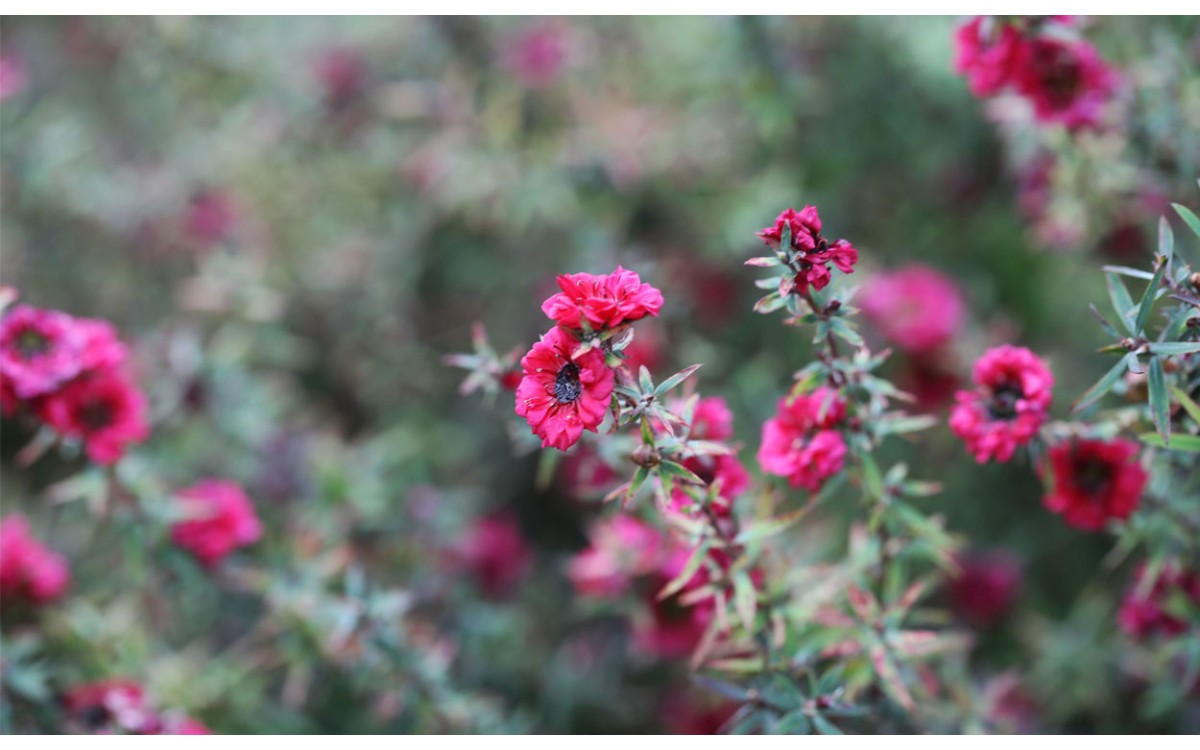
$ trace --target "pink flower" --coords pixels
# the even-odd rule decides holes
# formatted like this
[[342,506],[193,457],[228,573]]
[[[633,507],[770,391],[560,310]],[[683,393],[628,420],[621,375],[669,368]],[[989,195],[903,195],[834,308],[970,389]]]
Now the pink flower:
[[768,473],[787,477],[792,487],[803,487],[811,491],[818,491],[827,480],[842,469],[847,449],[842,435],[833,428],[846,417],[846,405],[837,392],[825,387],[821,387],[809,394],[799,394],[789,405],[787,397],[779,401],[777,415],[764,423],[761,445],[758,454],[759,465]]
[[52,391],[78,374],[82,367],[83,334],[73,318],[65,313],[19,305],[0,321],[0,373],[18,399],[28,399]]
[[954,433],[964,441],[980,464],[992,459],[1005,462],[1011,459],[1017,446],[1026,444],[1031,441],[1047,418],[1055,378],[1041,359],[1027,348],[1005,345],[989,350],[976,362],[972,373],[976,390],[958,392],[949,423]]
[[251,545],[260,538],[262,529],[253,504],[238,484],[230,481],[215,479],[204,479],[176,494],[188,519],[175,523],[171,528],[171,540],[178,546],[190,552],[206,567],[211,568],[236,549]]
[[1153,582],[1147,587],[1146,577],[1148,569],[1144,564],[1138,567],[1134,582],[1128,592],[1118,615],[1118,622],[1122,630],[1132,637],[1141,640],[1156,636],[1171,636],[1180,635],[1199,625],[1194,621],[1189,623],[1181,608],[1175,606],[1175,601],[1195,609],[1200,606],[1200,574],[1175,563],[1168,563],[1162,567]]
[[317,56],[314,67],[315,76],[323,91],[327,106],[335,108],[344,106],[360,96],[365,88],[367,77],[367,64],[362,54],[354,48],[340,47],[326,50]]
[[637,273],[618,267],[614,273],[598,275],[584,273],[557,276],[557,284],[562,291],[544,301],[542,311],[560,326],[571,329],[581,329],[586,322],[592,330],[610,329],[649,316],[657,315],[663,304],[662,292],[641,280]]
[[22,515],[13,513],[0,521],[0,599],[7,605],[20,601],[35,604],[43,604],[58,598],[68,585],[70,577],[68,566],[65,558],[44,546],[31,536],[28,520]]
[[806,205],[802,210],[786,209],[776,219],[774,225],[755,233],[765,244],[778,249],[782,240],[783,229],[791,228],[791,247],[787,249],[796,253],[794,260],[790,261],[790,267],[797,271],[795,278],[795,287],[801,294],[805,293],[810,285],[817,290],[823,289],[832,280],[828,265],[832,263],[845,274],[852,273],[858,258],[857,250],[842,238],[831,244],[821,234],[822,226],[816,207]]
[[150,434],[146,419],[146,403],[141,391],[115,370],[104,370],[77,378],[39,403],[38,410],[42,420],[64,437],[82,441],[89,459],[97,464],[106,465],[114,463],[122,457],[130,444],[141,442]]
[[193,240],[203,245],[215,245],[221,243],[231,235],[239,220],[239,213],[237,205],[231,196],[222,191],[212,190],[204,190],[193,195],[185,212],[183,229],[186,235]]
[[1043,502],[1047,509],[1062,515],[1068,524],[1087,531],[1102,530],[1109,520],[1125,520],[1137,509],[1149,475],[1138,461],[1141,452],[1139,444],[1129,440],[1115,438],[1110,440],[1082,439],[1064,441],[1049,449],[1047,456],[1049,465],[1048,486]]
[[685,570],[686,565],[692,554],[691,550],[679,549],[668,556],[659,569],[650,576],[644,597],[646,608],[635,617],[633,624],[634,646],[645,652],[666,658],[676,658],[688,655],[699,643],[713,615],[714,605],[712,598],[689,604],[683,602],[682,597],[708,583],[709,575],[702,565],[681,589],[665,598],[658,597],[663,588]]
[[522,84],[531,88],[541,88],[553,83],[558,77],[566,62],[567,38],[562,28],[553,21],[534,23],[510,41],[504,55],[505,65]]
[[509,513],[500,513],[489,517],[479,519],[455,545],[455,554],[459,561],[474,574],[481,587],[489,596],[500,597],[510,592],[528,572],[533,562],[533,555],[514,517]]
[[80,685],[69,690],[64,697],[64,706],[69,727],[74,733],[95,734],[160,734],[162,729],[161,719],[149,704],[141,686],[129,680],[114,679]]
[[619,477],[617,473],[599,454],[595,449],[586,444],[581,443],[560,462],[559,479],[562,486],[571,496],[584,497],[597,494],[615,485]]
[[1016,28],[997,19],[985,17],[975,17],[959,27],[955,34],[956,50],[956,71],[966,77],[972,93],[979,97],[986,97],[995,95],[1012,82],[1025,40]]
[[1022,574],[1019,562],[1011,553],[999,552],[963,555],[958,558],[959,572],[948,579],[947,586],[952,606],[964,619],[978,627],[985,627],[996,623],[1010,610],[1022,586]]
[[[705,491],[715,483],[720,482],[719,490],[713,502],[713,510],[719,516],[726,516],[730,514],[733,500],[747,490],[751,483],[749,474],[735,455],[705,455],[689,457],[683,460],[682,465],[702,479],[706,486]],[[687,492],[676,485],[673,490],[670,500],[670,509],[676,512],[688,512],[696,502]]]
[[1048,123],[1061,123],[1071,130],[1098,126],[1120,83],[1120,76],[1106,64],[1093,47],[1081,40],[1069,41],[1047,36],[1041,36],[1032,40],[1023,48],[1015,81],[1016,90],[1032,102],[1037,120]]
[[212,730],[202,723],[190,717],[170,718],[165,722],[163,734],[172,735],[209,735],[213,734]]
[[83,372],[115,368],[124,362],[128,353],[126,345],[120,340],[114,327],[108,321],[96,319],[76,318],[75,324],[80,333],[81,341],[80,364]]
[[5,101],[24,90],[27,84],[28,78],[26,67],[22,59],[17,54],[1,54],[0,59],[0,102]]
[[859,298],[864,315],[873,322],[887,340],[913,354],[924,354],[938,349],[953,339],[962,325],[964,304],[956,284],[944,274],[922,265],[913,264],[877,276],[869,281]]
[[542,439],[542,447],[553,447],[564,451],[576,443],[585,429],[596,432],[605,415],[614,386],[614,373],[607,367],[600,351],[591,349],[572,361],[572,353],[579,342],[565,330],[555,327],[542,336],[521,361],[524,377],[517,389],[515,411],[528,421],[534,434]]
[[657,529],[628,515],[618,515],[595,523],[589,532],[590,546],[576,555],[568,564],[568,576],[581,595],[608,598],[617,596],[626,591],[634,578],[648,574],[656,568],[661,558],[666,541]]
[[720,397],[708,397],[699,399],[694,410],[689,438],[694,440],[717,441],[722,441],[733,437],[733,415],[725,400]]

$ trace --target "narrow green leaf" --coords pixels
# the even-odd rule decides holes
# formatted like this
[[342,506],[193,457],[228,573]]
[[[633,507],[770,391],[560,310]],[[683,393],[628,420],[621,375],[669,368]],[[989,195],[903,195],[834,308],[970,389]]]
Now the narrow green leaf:
[[884,487],[881,475],[877,464],[872,456],[867,453],[863,453],[860,460],[862,465],[864,487],[872,498],[877,499],[883,499],[884,495]]
[[649,419],[644,414],[640,420],[641,428],[641,434],[642,440],[645,445],[653,446],[655,442]]
[[654,391],[655,396],[660,396],[670,391],[681,383],[702,366],[701,364],[694,364],[674,374],[663,381]]
[[734,601],[735,609],[743,626],[748,633],[754,632],[755,620],[757,609],[757,593],[747,570],[735,570],[732,576],[734,587]]
[[1177,387],[1172,387],[1171,392],[1181,404],[1184,409],[1192,418],[1197,425],[1200,425],[1200,406],[1183,391]]
[[670,461],[664,461],[659,465],[659,469],[662,474],[682,478],[684,481],[694,485],[705,485],[704,480],[694,473],[678,463]]
[[1125,359],[1119,361],[1075,402],[1071,409],[1072,412],[1077,412],[1094,402],[1109,392],[1121,378],[1126,367]]
[[1174,240],[1173,233],[1169,224],[1165,217],[1160,217],[1159,226],[1159,253],[1165,257],[1168,264],[1173,257],[1174,245]]
[[1156,294],[1161,284],[1162,279],[1168,264],[1164,261],[1159,264],[1154,276],[1148,285],[1139,305],[1134,327],[1135,333],[1139,334],[1144,331],[1156,299]]
[[763,297],[756,302],[753,308],[756,313],[769,313],[777,310],[787,304],[787,299],[780,296],[777,290]]
[[784,715],[777,724],[775,728],[776,733],[790,735],[805,735],[810,734],[811,730],[810,722],[802,710],[796,710]]
[[1148,344],[1148,351],[1154,354],[1167,355],[1187,354],[1196,352],[1200,352],[1200,342],[1157,342]]
[[824,717],[819,714],[814,712],[812,718],[813,723],[818,732],[823,735],[842,735],[843,733],[834,724]]
[[1170,448],[1170,429],[1168,393],[1161,359],[1157,356],[1151,358],[1149,365],[1148,391],[1151,416],[1157,431],[1166,446]]
[[1105,332],[1115,338],[1121,338],[1121,336],[1111,324],[1099,311],[1094,304],[1089,304],[1089,308],[1093,315],[1100,323]]
[[639,366],[639,384],[643,393],[649,393],[653,392],[654,388],[650,372],[645,365]]
[[1144,280],[1148,280],[1153,277],[1153,273],[1151,272],[1120,265],[1104,265],[1101,270]]
[[1106,283],[1111,301],[1118,317],[1126,329],[1131,333],[1136,332],[1129,316],[1133,306],[1132,298],[1123,282],[1116,274],[1106,272]]
[[710,544],[710,540],[704,540],[692,553],[684,567],[676,577],[667,583],[657,596],[657,600],[661,601],[682,590],[685,585],[690,582],[708,555]]
[[[1170,449],[1192,453],[1200,453],[1200,436],[1186,435],[1177,434],[1171,438]],[[1168,447],[1163,440],[1161,436],[1155,433],[1146,433],[1139,436],[1140,440],[1146,444],[1155,447],[1164,448]]]
[[1177,213],[1185,222],[1197,237],[1200,238],[1200,218],[1187,207],[1176,203],[1171,203]]

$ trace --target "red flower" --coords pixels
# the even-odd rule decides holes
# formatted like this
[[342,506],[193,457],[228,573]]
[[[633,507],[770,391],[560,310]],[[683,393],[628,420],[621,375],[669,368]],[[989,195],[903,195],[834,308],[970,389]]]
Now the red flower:
[[798,269],[794,284],[801,294],[805,293],[810,285],[818,290],[827,286],[831,278],[828,264],[832,263],[845,274],[852,273],[858,258],[857,250],[842,238],[831,244],[821,234],[822,226],[816,207],[806,205],[802,210],[786,209],[776,219],[774,225],[755,233],[765,244],[777,249],[782,241],[782,234],[785,227],[790,228],[792,237],[790,249],[798,253],[792,265]]
[[1032,40],[1023,48],[1015,81],[1017,91],[1032,101],[1038,121],[1050,123],[1060,123],[1071,129],[1094,127],[1100,123],[1108,104],[1112,100],[1120,81],[1119,75],[1105,63],[1093,47],[1083,41],[1068,41],[1053,37],[1043,36]]
[[119,338],[113,325],[106,320],[79,318],[75,320],[81,339],[80,365],[83,372],[107,369],[120,365],[127,358],[127,347]]
[[185,212],[183,229],[188,237],[203,245],[215,245],[224,241],[232,234],[239,220],[239,209],[233,198],[223,191],[205,190],[193,195]]
[[83,346],[82,332],[73,317],[61,312],[19,305],[0,322],[0,375],[19,399],[29,399],[54,390],[80,372],[82,365],[80,354]]
[[956,50],[956,71],[966,77],[971,90],[978,98],[995,95],[1013,80],[1025,40],[1015,27],[987,17],[975,17],[959,27],[955,34]]
[[868,283],[860,296],[863,314],[874,323],[884,337],[906,351],[915,354],[925,354],[938,349],[950,341],[957,333],[962,323],[964,308],[962,297],[956,285],[951,279],[934,269],[921,265],[913,264],[874,277]]
[[206,567],[213,567],[234,550],[254,543],[261,537],[262,528],[253,505],[240,486],[234,482],[215,479],[205,479],[177,493],[188,519],[175,523],[171,528],[171,541],[180,547],[189,551]]
[[508,513],[502,513],[479,519],[455,545],[456,558],[474,574],[483,590],[491,597],[500,597],[512,590],[528,571],[533,561],[533,555],[514,517]]
[[845,419],[846,409],[845,403],[836,391],[822,387],[809,394],[798,395],[789,405],[787,397],[779,401],[777,415],[764,423],[761,445],[758,454],[758,461],[765,472],[789,478],[790,485],[816,491],[831,477],[842,469],[847,449],[842,435],[832,428]]
[[630,516],[619,515],[595,523],[589,532],[590,546],[576,555],[568,564],[568,576],[580,595],[599,597],[613,597],[625,592],[633,578],[650,573],[656,568],[664,551],[666,541],[657,529]]
[[129,680],[113,679],[76,686],[68,691],[63,700],[69,728],[76,733],[95,734],[162,734],[162,722],[157,714],[148,703],[142,687]]
[[527,420],[534,434],[542,438],[542,447],[553,447],[564,451],[577,442],[584,429],[596,432],[605,415],[614,385],[614,372],[605,365],[604,356],[594,348],[573,360],[571,355],[579,342],[569,333],[557,327],[545,333],[520,362],[525,374],[517,390],[515,412]]
[[1143,564],[1137,570],[1133,584],[1127,594],[1118,615],[1118,622],[1122,630],[1132,637],[1138,639],[1145,639],[1152,636],[1173,636],[1182,634],[1198,626],[1194,621],[1191,625],[1180,612],[1172,610],[1172,600],[1191,602],[1192,607],[1200,607],[1200,573],[1169,562],[1161,569],[1152,584],[1148,584],[1146,577],[1148,568]]
[[114,463],[120,459],[129,445],[144,440],[149,432],[146,420],[146,403],[142,393],[115,370],[106,370],[78,378],[39,403],[39,413],[42,419],[64,437],[82,441],[89,459],[97,464],[106,465]]
[[696,695],[682,692],[671,692],[665,698],[659,712],[662,722],[671,734],[680,735],[715,735],[733,715],[739,707],[737,703],[707,694]]
[[727,440],[733,436],[733,415],[725,400],[720,397],[707,397],[698,400],[694,410],[689,438],[694,440],[717,441]]
[[975,364],[972,377],[977,388],[973,391],[959,391],[949,422],[951,428],[964,442],[980,464],[993,458],[1002,462],[1010,460],[1017,446],[1031,441],[1047,417],[1054,380],[1052,373],[1042,360],[1026,348],[1004,345],[988,350]]
[[1126,520],[1138,507],[1142,492],[1148,480],[1148,474],[1138,462],[1141,447],[1133,441],[1117,438],[1112,440],[1082,439],[1063,441],[1048,450],[1050,474],[1048,490],[1043,500],[1045,508],[1062,515],[1068,524],[1087,531],[1100,531],[1109,520]]
[[19,514],[12,514],[0,521],[0,598],[6,605],[18,601],[41,605],[59,597],[68,585],[70,576],[66,559],[44,546],[31,536],[27,519]]
[[1021,566],[1011,553],[994,552],[980,554],[964,555],[958,558],[959,572],[948,580],[947,584],[951,605],[963,618],[978,627],[986,627],[998,621],[1012,606],[1021,588]]
[[542,311],[560,326],[571,329],[581,329],[586,321],[592,330],[611,328],[649,316],[657,315],[663,304],[662,292],[641,280],[637,273],[619,267],[611,274],[594,275],[585,273],[557,276],[557,282],[561,292],[553,295],[542,304]]

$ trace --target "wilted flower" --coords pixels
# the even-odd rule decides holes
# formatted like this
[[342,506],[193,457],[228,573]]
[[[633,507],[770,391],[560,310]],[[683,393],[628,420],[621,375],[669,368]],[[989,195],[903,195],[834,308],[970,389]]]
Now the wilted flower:
[[936,270],[922,265],[913,264],[874,276],[867,284],[858,298],[864,315],[872,321],[886,339],[913,354],[925,354],[938,349],[953,339],[962,325],[964,304],[957,285],[948,277]]
[[1146,579],[1150,568],[1144,564],[1139,567],[1118,615],[1118,622],[1123,631],[1135,639],[1144,639],[1156,636],[1176,636],[1200,626],[1193,618],[1190,623],[1187,617],[1171,603],[1176,599],[1185,606],[1200,607],[1200,574],[1177,563],[1168,563],[1159,570],[1152,583],[1148,587]]
[[787,477],[792,487],[803,487],[811,491],[818,491],[823,483],[842,469],[847,449],[844,439],[834,427],[846,417],[846,405],[839,393],[826,387],[821,387],[808,394],[800,394],[790,401],[785,397],[779,401],[777,415],[764,422],[758,460],[763,470],[771,474]]
[[614,386],[614,373],[606,364],[600,351],[592,349],[572,360],[572,353],[579,342],[565,330],[555,327],[542,336],[521,361],[525,376],[517,388],[515,412],[528,421],[533,432],[542,439],[542,446],[566,450],[577,442],[584,429],[595,432],[605,415]]
[[988,350],[975,364],[972,376],[977,389],[970,391],[959,391],[956,397],[957,403],[950,416],[950,427],[964,442],[980,464],[993,459],[1003,462],[1011,459],[1017,446],[1026,444],[1035,436],[1047,417],[1054,380],[1052,373],[1042,360],[1027,348],[1004,345]]
[[253,544],[261,537],[262,528],[253,504],[238,484],[227,480],[205,479],[178,492],[176,496],[187,519],[175,523],[171,528],[171,539],[174,544],[190,552],[206,567],[212,568],[234,550]]
[[1064,441],[1050,448],[1047,455],[1049,465],[1047,493],[1042,501],[1046,508],[1063,516],[1068,524],[1087,531],[1100,531],[1109,520],[1126,520],[1138,507],[1142,492],[1148,480],[1148,474],[1138,461],[1141,452],[1139,444],[1129,440],[1115,438],[1110,440],[1078,439]]
[[23,515],[13,513],[0,521],[0,599],[7,605],[19,602],[43,604],[58,598],[68,585],[70,577],[67,561],[60,555],[41,544],[30,533],[29,523]]

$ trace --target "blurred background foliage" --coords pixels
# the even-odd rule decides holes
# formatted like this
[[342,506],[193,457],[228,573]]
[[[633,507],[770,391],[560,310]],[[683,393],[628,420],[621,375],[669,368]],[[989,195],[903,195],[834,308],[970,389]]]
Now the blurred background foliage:
[[[949,392],[987,345],[1016,342],[1045,355],[1057,375],[1056,415],[1106,367],[1092,352],[1105,341],[1085,305],[1106,298],[1099,259],[1144,260],[1157,214],[1135,215],[1124,245],[1108,243],[1119,212],[1149,185],[1171,200],[1195,206],[1200,124],[1200,26],[1194,18],[1096,19],[1086,35],[1130,80],[1131,127],[1117,134],[1039,133],[1001,106],[979,103],[952,69],[952,18],[700,19],[4,19],[2,54],[20,57],[26,80],[1,108],[2,276],[29,304],[112,320],[137,350],[138,379],[151,397],[154,433],[119,469],[142,501],[130,507],[105,496],[102,474],[56,455],[19,470],[14,457],[33,433],[7,420],[2,435],[4,512],[25,511],[44,539],[72,560],[73,592],[33,629],[4,623],[7,666],[27,642],[48,685],[122,674],[147,682],[161,701],[190,711],[218,731],[655,731],[679,728],[678,694],[698,702],[684,666],[631,655],[620,614],[575,600],[562,568],[602,506],[574,496],[566,482],[537,485],[537,456],[513,451],[510,398],[463,400],[442,356],[469,348],[471,322],[483,320],[496,348],[527,347],[547,326],[539,308],[559,273],[630,267],[665,293],[662,317],[638,330],[658,377],[700,361],[700,391],[728,399],[748,459],[779,396],[811,353],[806,338],[752,312],[754,233],[787,206],[819,205],[828,235],[851,239],[863,258],[854,278],[914,261],[941,269],[961,285],[972,320],[941,368]],[[1050,721],[1079,729],[1163,729],[1157,719],[1112,711],[1122,686],[1111,685],[1113,616],[1129,575],[1105,562],[1109,539],[1072,530],[1040,507],[1041,485],[1028,462],[978,466],[944,427],[899,452],[946,489],[931,505],[972,548],[1011,550],[1025,581],[1014,613],[983,634],[971,661],[981,675],[1037,669],[1026,685]],[[153,499],[208,474],[243,482],[265,520],[265,540],[236,563],[211,577],[152,532]],[[485,595],[448,552],[480,515],[510,510],[537,556],[525,582],[503,598]],[[1074,231],[1070,248],[1049,249],[1018,205],[1020,165],[1045,150],[1059,155],[1052,204]],[[817,526],[797,536],[816,556],[837,553]],[[900,355],[890,366],[902,388],[925,385]],[[7,728],[31,732],[38,722],[9,714]],[[946,398],[928,407],[944,418]]]

